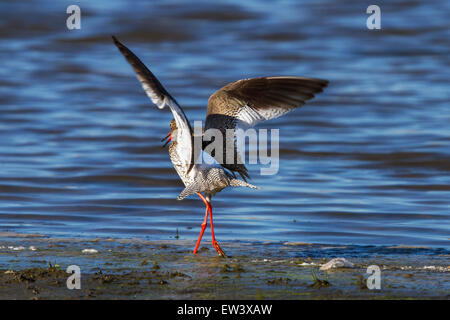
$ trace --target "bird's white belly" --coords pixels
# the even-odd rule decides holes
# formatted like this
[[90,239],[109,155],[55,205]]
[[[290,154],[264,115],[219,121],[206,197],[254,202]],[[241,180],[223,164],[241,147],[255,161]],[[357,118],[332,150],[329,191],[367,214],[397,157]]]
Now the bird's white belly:
[[177,152],[170,152],[170,155],[171,161],[174,167],[180,178],[183,182],[185,186],[189,185],[192,180],[192,169],[189,175],[186,174],[188,168],[187,167],[183,161],[179,157]]

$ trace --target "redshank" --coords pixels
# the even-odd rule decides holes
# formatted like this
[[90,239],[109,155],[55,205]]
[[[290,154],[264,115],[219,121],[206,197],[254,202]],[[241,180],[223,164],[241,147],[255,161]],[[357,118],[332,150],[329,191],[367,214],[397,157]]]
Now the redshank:
[[[209,98],[208,102],[205,126],[204,130],[217,129],[223,133],[224,141],[221,159],[230,159],[226,153],[233,153],[233,161],[216,161],[218,155],[201,150],[198,154],[204,161],[199,164],[196,158],[197,154],[194,149],[194,137],[192,128],[184,112],[178,103],[168,92],[154,75],[140,60],[136,55],[113,36],[113,40],[115,44],[134,70],[145,92],[156,106],[161,109],[169,106],[174,118],[170,123],[171,132],[165,137],[170,143],[169,152],[172,163],[185,186],[184,190],[178,196],[179,201],[190,195],[196,194],[202,199],[206,206],[206,210],[200,233],[193,252],[196,254],[207,224],[209,214],[211,229],[212,244],[219,255],[225,257],[225,254],[215,239],[211,200],[212,196],[229,186],[238,187],[258,188],[245,180],[249,177],[247,169],[240,159],[233,137],[227,141],[225,131],[229,129],[233,130],[252,127],[259,122],[276,118],[305,104],[305,101],[313,98],[315,94],[320,93],[329,84],[327,80],[312,78],[289,76],[280,76],[245,79],[230,83],[218,90]],[[237,179],[235,175],[236,171],[244,180]],[[233,148],[227,148],[228,144],[233,144]],[[203,150],[207,146],[203,143]]]

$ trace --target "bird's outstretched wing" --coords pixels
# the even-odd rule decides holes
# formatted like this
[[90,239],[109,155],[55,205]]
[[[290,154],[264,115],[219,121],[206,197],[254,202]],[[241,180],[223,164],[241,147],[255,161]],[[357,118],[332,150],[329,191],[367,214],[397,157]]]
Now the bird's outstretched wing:
[[[276,118],[281,116],[292,110],[304,105],[307,100],[311,99],[318,93],[322,92],[323,88],[328,85],[328,81],[320,79],[302,77],[286,76],[276,76],[274,77],[269,77],[246,79],[230,83],[218,90],[209,98],[205,126],[205,130],[212,128],[221,130],[224,138],[224,148],[222,156],[223,162],[222,166],[234,172],[238,172],[244,179],[249,177],[245,165],[239,161],[240,157],[236,148],[235,137],[233,141],[226,141],[225,129],[230,129],[235,130],[239,128],[246,129],[255,125],[259,122]],[[227,156],[226,150],[233,152],[234,163],[226,163]]]
[[183,110],[172,96],[168,92],[154,75],[133,52],[120,42],[118,41],[116,37],[112,36],[113,40],[115,44],[135,71],[138,79],[141,83],[144,90],[152,101],[158,108],[162,109],[168,105],[175,119],[177,128],[176,133],[172,138],[177,141],[177,151],[180,159],[182,159],[188,168],[187,173],[191,170],[194,164],[194,154],[192,129],[188,120]]

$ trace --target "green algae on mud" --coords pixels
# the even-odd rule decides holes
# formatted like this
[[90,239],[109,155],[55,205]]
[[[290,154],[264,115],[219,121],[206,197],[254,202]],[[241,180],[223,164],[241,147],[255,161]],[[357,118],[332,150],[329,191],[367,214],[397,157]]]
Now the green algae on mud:
[[[0,299],[412,299],[450,299],[450,254],[438,251],[406,251],[412,248],[385,248],[377,254],[359,253],[344,246],[330,246],[310,244],[293,245],[286,243],[249,243],[237,242],[223,243],[223,247],[231,257],[226,259],[216,256],[214,251],[204,247],[197,256],[192,254],[192,242],[183,240],[163,241],[151,241],[139,239],[60,239],[41,237],[16,237],[0,238]],[[325,273],[317,269],[328,260],[338,256],[344,256],[355,264],[355,268],[330,270]],[[368,276],[366,270],[369,265],[378,265],[382,271],[382,290],[369,290],[365,284]],[[64,272],[69,265],[78,265],[81,270],[81,290],[67,290],[66,282],[70,274]]]

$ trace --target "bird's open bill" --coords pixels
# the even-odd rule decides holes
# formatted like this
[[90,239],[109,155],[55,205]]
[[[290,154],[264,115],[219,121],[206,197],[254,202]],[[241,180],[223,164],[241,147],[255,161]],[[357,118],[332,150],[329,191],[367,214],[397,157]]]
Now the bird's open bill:
[[167,140],[163,145],[162,147],[164,148],[170,141],[171,143],[172,138],[171,134],[173,133],[171,132],[169,132],[169,134],[167,136],[162,139],[161,138],[161,142],[164,142],[167,138]]
[[218,243],[215,239],[213,221],[212,212],[212,208],[211,204],[201,193],[197,193],[198,196],[202,199],[206,206],[206,208],[204,220],[201,226],[201,230],[195,247],[193,253],[197,255],[198,248],[205,230],[207,225],[208,213],[210,218],[211,228],[212,244],[215,249],[220,256],[225,257],[227,257],[226,256],[224,252],[221,248]]

